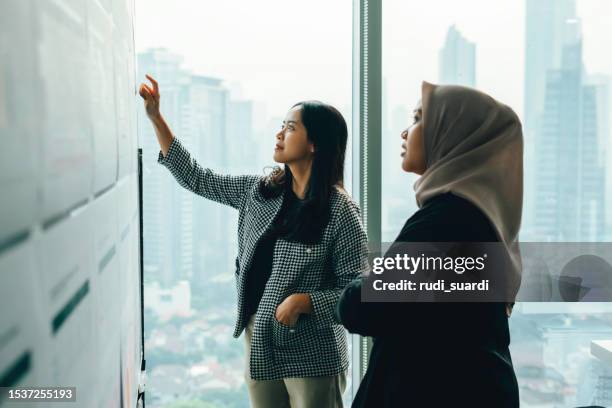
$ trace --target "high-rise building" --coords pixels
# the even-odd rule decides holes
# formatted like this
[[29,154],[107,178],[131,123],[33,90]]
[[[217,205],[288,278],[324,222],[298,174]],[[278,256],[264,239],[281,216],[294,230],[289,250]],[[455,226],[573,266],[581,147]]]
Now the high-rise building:
[[527,130],[537,130],[537,119],[543,112],[546,81],[546,74],[549,69],[560,69],[567,20],[576,18],[575,0],[526,0],[525,43],[524,116],[523,128]]
[[468,41],[457,29],[453,24],[448,30],[444,46],[439,52],[439,82],[442,84],[454,84],[475,87],[476,83],[476,47],[475,43]]
[[523,220],[521,230],[521,239],[529,241],[535,239],[533,230],[535,221],[535,181],[536,173],[535,139],[541,128],[540,124],[544,109],[544,100],[547,81],[546,76],[548,71],[554,69],[560,69],[566,26],[566,21],[576,17],[576,11],[575,0],[526,0],[525,45],[524,109],[523,120],[524,148],[524,201]]
[[582,55],[582,41],[580,23],[577,19],[566,20],[566,30],[563,34],[564,45],[562,50],[561,67],[557,69],[549,69],[546,73],[546,83],[543,112],[539,131],[536,135],[535,153],[538,159],[535,165],[535,216],[533,233],[536,239],[550,241],[594,241],[603,239],[604,229],[604,203],[605,197],[604,180],[605,176],[598,135],[599,122],[597,104],[597,85],[587,84]]
[[[144,230],[143,238],[145,242],[144,259],[145,274],[153,280],[157,280],[164,286],[173,285],[176,281],[191,275],[192,259],[183,255],[191,252],[192,238],[190,230],[193,212],[185,191],[180,191],[171,175],[156,162],[160,148],[153,128],[146,115],[142,114],[139,117],[139,131],[143,149],[143,208]],[[181,67],[182,57],[161,48],[157,48],[138,54],[138,82],[148,82],[144,74],[150,74],[159,82],[162,95],[161,108],[165,119],[173,131],[177,132],[176,136],[189,147],[192,134],[184,131],[182,126],[180,95],[183,87],[188,79]],[[174,207],[178,211],[169,211]]]
[[606,195],[605,186],[605,152],[600,135],[602,129],[600,125],[609,114],[598,109],[598,103],[603,102],[597,98],[603,91],[602,87],[597,84],[585,82],[582,91],[582,108],[581,112],[582,130],[579,149],[580,155],[579,160],[581,167],[580,171],[579,194],[580,205],[578,214],[579,224],[578,236],[581,241],[603,241],[607,238],[605,225],[606,221],[605,212]]
[[[594,86],[596,105],[598,148],[597,161],[603,165],[605,169],[604,181],[605,185],[605,199],[604,203],[608,203],[612,202],[612,165],[609,165],[610,156],[612,151],[612,122],[610,116],[612,109],[612,77],[605,74],[592,74],[587,77],[587,83]],[[612,241],[612,205],[604,205],[605,231],[604,241],[608,242]]]
[[[198,196],[178,185],[171,174],[156,162],[159,145],[153,129],[144,114],[139,125],[144,153],[144,166],[147,175],[144,179],[145,254],[144,261],[148,276],[166,286],[171,286],[184,278],[201,289],[207,286],[207,282],[232,272],[235,247],[235,217],[234,210]],[[252,106],[251,101],[230,101],[230,93],[221,79],[194,74],[181,67],[182,58],[163,49],[152,49],[139,55],[139,78],[146,82],[144,75],[148,73],[158,80],[162,95],[161,110],[174,134],[202,167],[221,173],[232,174],[242,174],[254,171],[258,158],[254,148]]]
[[[185,88],[181,106],[185,131],[192,133],[193,143],[189,148],[192,155],[202,167],[207,168],[219,173],[232,173],[229,158],[234,156],[228,142],[227,127],[229,92],[220,79],[197,75],[191,75],[189,84]],[[195,262],[192,282],[199,290],[208,287],[207,283],[217,275],[232,272],[235,236],[234,210],[190,193],[193,209],[192,227]]]

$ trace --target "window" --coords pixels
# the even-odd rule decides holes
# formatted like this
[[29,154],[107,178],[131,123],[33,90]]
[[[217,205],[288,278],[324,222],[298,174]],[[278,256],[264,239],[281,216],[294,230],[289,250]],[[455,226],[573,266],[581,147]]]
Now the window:
[[[287,111],[296,102],[307,99],[319,99],[339,108],[351,129],[352,2],[290,2],[278,0],[269,2],[236,1],[226,2],[195,0],[173,3],[136,0],[135,36],[138,66],[137,82],[146,82],[145,73],[151,74],[160,84],[162,113],[174,133],[202,165],[227,174],[263,174],[265,166],[273,165],[272,156],[275,136]],[[156,162],[159,148],[153,129],[140,107],[138,128],[140,144],[143,148],[144,184],[145,345],[147,365],[147,407],[178,406],[186,401],[193,401],[193,406],[248,407],[248,394],[243,380],[244,362],[244,340],[232,338],[236,306],[235,271],[237,212],[189,192],[179,186],[167,170]],[[346,189],[351,192],[351,153],[349,140],[345,176]],[[350,376],[346,392],[347,404],[351,399]]]
[[[400,132],[410,124],[411,110],[420,97],[420,81],[473,85],[513,107],[523,121],[525,180],[521,241],[610,241],[612,237],[612,164],[604,152],[612,150],[611,112],[612,104],[612,58],[605,52],[612,6],[605,0],[539,0],[486,2],[482,0],[416,2],[355,0],[351,2],[268,2],[261,4],[239,0],[229,3],[190,1],[170,6],[138,0],[136,4],[136,42],[139,82],[147,71],[160,81],[163,113],[174,132],[202,164],[226,173],[260,173],[271,161],[272,138],[289,107],[299,99],[318,98],[337,106],[355,131],[347,156],[346,185],[360,200],[371,240],[393,241],[405,220],[417,209],[412,186],[417,176],[400,171]],[[145,171],[145,290],[148,385],[148,405],[168,407],[188,399],[224,406],[247,406],[247,393],[242,381],[243,345],[231,337],[235,308],[234,269],[236,213],[182,190],[155,160],[159,149],[151,127],[140,110],[139,140],[144,149]],[[512,356],[521,392],[522,406],[611,404],[609,383],[612,330],[608,303],[594,303],[588,311],[563,303],[518,303],[511,318]],[[347,402],[354,393],[367,360],[368,342],[353,335],[353,381],[348,379]]]
[[[611,89],[612,62],[606,42],[611,33],[607,21],[612,15],[612,3],[592,0],[460,1],[435,0],[428,2],[389,1],[383,3],[382,58],[382,222],[382,241],[393,241],[405,221],[417,208],[412,187],[418,176],[401,172],[400,164],[400,132],[410,125],[412,110],[420,96],[421,81],[475,86],[514,108],[523,122],[525,149],[525,182],[523,216],[520,241],[528,242],[610,241],[612,228],[611,182],[612,162],[604,152],[611,147]],[[520,387],[521,407],[550,406],[609,405],[612,386],[609,381],[611,346],[612,332],[609,303],[590,303],[588,312],[568,304],[546,303],[517,304],[511,319],[511,352]]]

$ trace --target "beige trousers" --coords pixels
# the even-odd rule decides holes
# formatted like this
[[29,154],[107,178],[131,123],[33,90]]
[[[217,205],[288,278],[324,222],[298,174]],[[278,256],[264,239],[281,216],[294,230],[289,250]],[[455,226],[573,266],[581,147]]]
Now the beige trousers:
[[343,408],[342,395],[346,387],[346,372],[331,376],[296,378],[285,378],[277,380],[251,380],[249,367],[250,357],[250,349],[255,315],[252,315],[245,329],[246,365],[244,374],[251,402],[251,407],[256,408]]

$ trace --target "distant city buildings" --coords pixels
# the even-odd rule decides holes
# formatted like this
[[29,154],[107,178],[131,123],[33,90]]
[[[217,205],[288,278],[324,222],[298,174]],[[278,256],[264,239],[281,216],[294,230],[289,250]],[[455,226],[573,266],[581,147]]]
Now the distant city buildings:
[[[382,162],[382,174],[384,189],[384,204],[382,208],[382,240],[390,241],[394,240],[402,226],[408,217],[418,210],[412,186],[418,176],[404,173],[401,169],[400,147],[401,143],[400,134],[402,130],[409,127],[412,123],[413,112],[414,107],[409,102],[406,106],[394,106],[393,111],[389,109],[386,97],[388,82],[383,77],[382,124],[382,154],[384,158]],[[443,47],[439,51],[438,66],[438,84],[452,84],[476,87],[476,44],[467,40],[454,25],[449,27]]]
[[[144,259],[146,275],[149,279],[157,279],[164,286],[171,286],[185,278],[198,288],[204,288],[207,281],[221,274],[232,272],[236,237],[236,217],[233,210],[198,196],[179,186],[170,173],[157,162],[159,146],[154,130],[145,115],[140,115],[139,130],[144,153],[143,160],[145,168],[144,187],[144,232],[145,248]],[[231,100],[229,89],[225,86],[222,79],[193,74],[182,67],[183,58],[165,49],[151,49],[138,55],[138,81],[146,82],[145,74],[150,74],[159,81],[162,96],[161,103],[162,113],[175,135],[201,166],[210,168],[217,172],[237,175],[261,171],[258,146],[255,140],[253,125],[253,102],[245,100]]]
[[[182,189],[165,169],[156,163],[159,146],[152,127],[144,115],[140,115],[139,131],[144,153],[144,218],[146,302],[159,319],[150,338],[149,356],[155,365],[152,377],[159,404],[174,401],[176,389],[194,396],[224,389],[231,397],[246,399],[246,390],[238,391],[243,366],[241,343],[225,341],[230,338],[235,309],[235,292],[232,271],[236,248],[236,212]],[[610,205],[612,168],[607,162],[606,148],[612,148],[610,112],[612,107],[612,83],[607,75],[585,72],[582,31],[574,0],[526,0],[524,106],[524,205],[520,241],[603,241],[611,239],[612,209]],[[227,174],[262,173],[263,167],[271,164],[273,138],[283,116],[256,115],[254,101],[234,99],[223,79],[192,74],[181,67],[182,58],[164,49],[152,49],[138,55],[138,79],[144,81],[145,72],[155,76],[162,87],[162,112],[175,134],[202,166]],[[588,350],[592,340],[612,333],[600,310],[592,313],[560,312],[554,304],[518,304],[511,320],[513,357],[524,405],[567,404],[595,395],[593,402],[603,403],[612,400],[609,383],[612,359]],[[412,105],[387,107],[386,83],[383,79],[382,175],[383,179],[382,240],[392,241],[407,218],[417,209],[411,184],[419,177],[401,172],[399,131],[411,125]],[[476,43],[466,39],[456,26],[451,26],[439,51],[439,83],[477,87]],[[602,359],[590,368],[590,359]],[[178,377],[182,388],[175,388]],[[254,128],[258,118],[262,126]]]
[[[544,27],[553,27],[552,35],[539,37],[536,41],[541,48],[559,48],[548,65],[541,62],[539,56],[533,58],[544,72],[527,69],[529,75],[538,76],[542,82],[534,82],[534,89],[526,88],[526,97],[533,111],[529,113],[529,142],[532,146],[526,178],[530,180],[530,192],[533,196],[531,224],[527,224],[528,240],[549,241],[599,241],[605,238],[605,147],[598,133],[603,131],[602,123],[607,123],[609,113],[597,107],[606,101],[597,96],[603,91],[598,83],[590,83],[583,61],[583,43],[580,20],[570,13],[573,8],[573,2],[561,2],[568,9],[556,17],[565,20],[550,22]],[[556,9],[558,3],[550,4],[552,16],[556,16],[551,9]],[[542,37],[547,39],[550,43],[543,42]],[[527,59],[526,66],[533,62]]]
[[[523,133],[524,137],[524,202],[520,241],[544,241],[549,242],[598,241],[612,241],[612,206],[608,204],[612,197],[612,166],[606,152],[612,149],[611,119],[612,103],[612,82],[609,75],[587,72],[584,62],[582,28],[576,12],[575,0],[526,0],[525,31],[525,61]],[[521,406],[532,407],[600,404],[605,405],[612,400],[610,357],[593,354],[591,343],[594,339],[609,338],[612,331],[606,317],[607,310],[600,304],[593,303],[589,312],[565,304],[529,302],[517,304],[511,320],[512,356],[521,392]],[[386,84],[383,79],[383,170],[384,199],[382,224],[383,240],[392,241],[406,219],[417,209],[411,187],[417,176],[401,174],[393,156],[398,153],[399,137],[394,134],[410,125],[412,106],[397,106],[388,112],[385,96]],[[450,26],[439,54],[439,83],[476,86],[476,44],[467,40],[455,26]]]
[[[189,196],[180,192],[175,186],[176,182],[171,176],[163,174],[165,170],[157,162],[157,155],[160,150],[158,141],[152,126],[145,114],[139,116],[140,144],[143,148],[143,165],[144,169],[143,182],[144,258],[145,276],[152,280],[157,280],[164,286],[171,286],[179,279],[192,275],[193,257],[183,255],[193,252],[193,236],[191,227],[184,227],[192,222],[193,208]],[[137,81],[146,82],[145,74],[150,74],[161,84],[161,107],[164,117],[175,134],[186,145],[190,145],[194,134],[184,131],[180,105],[182,87],[189,80],[181,68],[182,57],[162,49],[155,49],[138,55],[138,70]]]
[[457,29],[453,24],[448,30],[443,48],[439,52],[439,84],[453,84],[474,87],[476,86],[476,44],[467,40]]
[[145,286],[145,294],[147,306],[150,309],[159,317],[160,321],[167,321],[173,317],[189,317],[193,315],[193,311],[191,308],[191,295],[189,283],[186,281],[181,281],[171,288],[161,288],[159,282],[155,281]]
[[[526,0],[524,110],[523,124],[524,142],[524,206],[520,241],[573,242],[606,241],[606,166],[606,145],[610,130],[609,79],[604,75],[593,75],[586,72],[583,56],[583,42],[581,22],[576,13],[575,0]],[[511,323],[513,341],[511,347],[521,390],[522,402],[528,406],[559,405],[590,405],[608,400],[610,385],[603,385],[610,370],[595,359],[589,347],[594,339],[608,338],[612,332],[603,304],[592,304],[592,313],[571,304],[541,303],[518,304]],[[549,392],[556,387],[559,392]]]
[[[243,344],[232,339],[236,299],[234,275],[237,246],[237,214],[235,210],[185,190],[157,160],[160,149],[154,130],[145,114],[138,117],[140,144],[143,148],[143,191],[145,294],[145,307],[150,316],[145,322],[147,360],[151,382],[147,403],[152,406],[166,406],[177,401],[219,399],[233,406],[245,406],[247,398],[243,377]],[[182,67],[182,57],[160,47],[138,54],[138,82],[148,82],[144,74],[149,74],[159,81],[161,96],[161,111],[172,131],[200,165],[221,174],[262,174],[264,163],[261,156],[263,140],[256,140],[257,131],[254,127],[254,105],[252,101],[232,99],[231,91],[222,79],[195,74]],[[273,137],[271,133],[268,151],[271,160]]]

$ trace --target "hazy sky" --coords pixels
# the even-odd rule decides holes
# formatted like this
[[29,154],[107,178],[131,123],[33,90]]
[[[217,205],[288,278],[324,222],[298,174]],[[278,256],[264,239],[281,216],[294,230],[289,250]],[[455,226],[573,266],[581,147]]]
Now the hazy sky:
[[[201,74],[215,76],[241,84],[244,98],[266,102],[272,116],[284,115],[289,106],[300,99],[317,98],[336,105],[342,109],[350,106],[351,86],[352,0],[313,0],[307,1],[285,0],[247,1],[175,0],[136,0],[136,46],[138,52],[150,47],[165,47],[184,56],[186,65]],[[524,56],[524,0],[441,0],[417,1],[385,0],[383,14],[383,74],[386,79],[390,113],[399,103],[409,108],[418,99],[421,79],[436,82],[438,77],[437,56],[449,26],[454,23],[466,38],[477,43],[477,86],[512,106],[522,116]],[[612,57],[609,46],[612,0],[577,0],[578,15],[583,19],[584,57],[588,71],[612,74]]]
[[303,99],[319,99],[338,106],[351,106],[351,42],[352,2],[319,0],[299,1],[291,0],[241,1],[179,0],[171,2],[164,0],[136,0],[136,46],[138,51],[154,46],[163,46],[185,56],[185,63],[199,73],[241,83],[246,98],[267,102],[270,115],[283,116],[293,103]]
[[[384,21],[383,42],[383,73],[387,77],[390,108],[401,102],[412,104],[413,95],[418,96],[421,78],[435,83],[438,78],[438,52],[442,46],[449,26],[455,24],[464,37],[476,44],[476,65],[477,87],[509,104],[522,116],[523,104],[525,0],[473,0],[451,1],[447,0],[409,1],[384,1],[383,16]],[[612,0],[577,0],[577,15],[583,19],[584,57],[586,67],[589,72],[601,72],[612,76],[612,56],[610,52],[609,39],[612,35],[610,22],[612,18]]]

